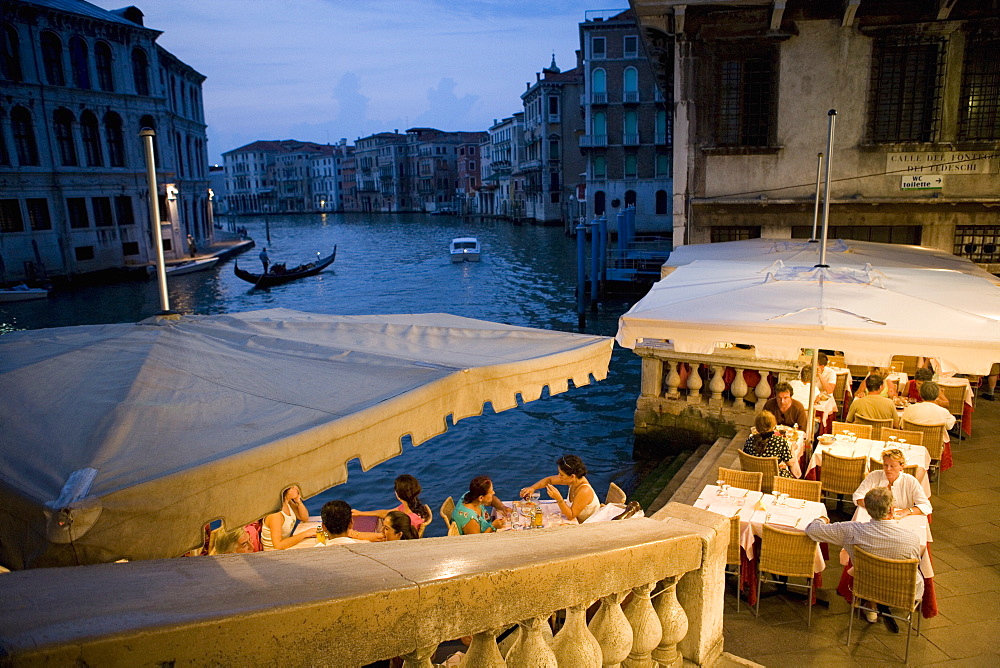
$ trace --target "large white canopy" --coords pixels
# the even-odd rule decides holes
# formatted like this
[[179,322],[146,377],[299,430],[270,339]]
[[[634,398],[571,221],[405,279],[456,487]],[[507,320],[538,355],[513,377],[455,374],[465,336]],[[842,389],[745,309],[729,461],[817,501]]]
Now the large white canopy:
[[307,497],[346,481],[346,462],[357,457],[366,470],[400,453],[402,436],[409,434],[415,445],[446,430],[446,422],[480,414],[486,401],[499,411],[539,397],[546,386],[552,395],[606,376],[612,345],[610,338],[517,327],[442,314],[334,316],[277,309],[225,315],[154,318],[139,323],[71,327],[0,335],[0,564],[12,568],[175,556],[201,543],[201,525],[221,517],[229,527],[237,526],[276,510],[281,489],[295,482]]
[[955,270],[908,267],[865,268],[834,266],[826,270],[777,264],[765,268],[760,261],[749,262],[698,260],[677,268],[620,318],[617,341],[630,349],[643,339],[669,340],[678,352],[712,353],[717,342],[754,345],[758,357],[797,360],[803,348],[820,348],[844,351],[850,363],[887,366],[893,354],[939,357],[944,365],[965,373],[987,374],[992,362],[1000,361],[1000,288],[981,278]]

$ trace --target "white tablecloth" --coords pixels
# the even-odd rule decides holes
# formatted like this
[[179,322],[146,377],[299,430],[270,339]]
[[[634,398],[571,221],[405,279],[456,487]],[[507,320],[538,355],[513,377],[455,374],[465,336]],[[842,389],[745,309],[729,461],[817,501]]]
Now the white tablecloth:
[[930,455],[926,447],[921,445],[901,444],[897,442],[888,442],[877,440],[859,438],[854,441],[841,434],[836,436],[833,445],[819,445],[811,458],[806,473],[818,466],[822,466],[822,457],[824,453],[828,452],[840,457],[865,457],[868,461],[866,465],[866,472],[870,472],[870,460],[875,460],[881,462],[881,453],[887,448],[897,448],[903,452],[907,465],[917,464],[917,473],[916,477],[927,496],[931,496],[931,488],[926,472],[931,460]]

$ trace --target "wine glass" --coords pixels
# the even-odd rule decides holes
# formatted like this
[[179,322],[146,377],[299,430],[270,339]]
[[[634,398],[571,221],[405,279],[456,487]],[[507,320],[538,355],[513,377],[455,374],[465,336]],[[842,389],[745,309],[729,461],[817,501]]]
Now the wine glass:
[[725,481],[722,479],[717,479],[716,484],[718,488],[717,491],[717,496],[721,496],[723,494],[724,490]]

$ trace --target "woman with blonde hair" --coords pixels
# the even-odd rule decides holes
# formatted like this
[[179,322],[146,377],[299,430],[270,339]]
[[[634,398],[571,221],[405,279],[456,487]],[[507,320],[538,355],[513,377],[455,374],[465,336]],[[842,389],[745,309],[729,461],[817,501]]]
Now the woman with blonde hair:
[[793,477],[788,464],[792,457],[790,447],[786,438],[776,431],[777,423],[775,416],[769,411],[761,410],[755,418],[755,432],[749,436],[743,447],[743,452],[758,457],[777,457],[779,473],[782,477]]
[[929,515],[932,511],[932,506],[918,480],[913,476],[903,471],[905,464],[905,457],[902,451],[896,448],[889,448],[882,452],[883,468],[868,473],[853,495],[853,500],[856,505],[865,507],[865,494],[874,487],[887,487],[892,492],[894,500],[893,520],[910,515]]

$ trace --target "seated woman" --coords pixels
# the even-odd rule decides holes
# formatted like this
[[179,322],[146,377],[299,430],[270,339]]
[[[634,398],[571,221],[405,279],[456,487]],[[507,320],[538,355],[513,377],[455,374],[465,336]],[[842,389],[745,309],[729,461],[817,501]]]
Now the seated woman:
[[884,381],[879,395],[886,398],[893,399],[898,395],[898,383],[895,379],[889,377],[894,373],[891,368],[882,368],[871,366],[868,374],[860,384],[857,390],[854,394],[855,398],[859,398],[865,396],[869,393],[866,382],[868,377],[873,375],[881,377]]
[[505,516],[501,515],[491,522],[487,516],[484,506],[499,504],[505,514],[507,508],[496,499],[491,479],[487,476],[478,476],[470,482],[469,488],[455,508],[451,516],[461,535],[495,532],[505,524],[506,520]]
[[383,541],[410,540],[417,539],[418,535],[411,523],[410,516],[406,513],[400,511],[392,510],[383,518],[382,527]]
[[261,534],[261,540],[264,551],[288,549],[305,539],[315,537],[316,529],[309,529],[293,536],[292,531],[296,520],[307,521],[309,516],[298,486],[294,485],[282,491],[279,511],[268,515],[264,518]]
[[[925,366],[917,369],[914,379],[910,380],[907,384],[907,397],[919,403],[925,401],[920,395],[920,387],[926,382],[933,380],[933,371]],[[943,390],[939,390],[939,395],[933,402],[945,408],[949,408],[950,402],[945,396]]]
[[[560,511],[567,519],[574,519],[582,523],[600,508],[600,501],[586,477],[587,467],[577,455],[565,455],[556,460],[558,475],[546,477],[529,487],[523,488],[519,493],[523,499],[544,486],[550,498],[556,501]],[[568,485],[568,502],[554,485]]]
[[213,532],[208,549],[208,555],[216,555],[234,553],[252,553],[255,551],[247,525],[225,532]]
[[755,417],[756,434],[751,434],[743,446],[743,452],[758,457],[778,457],[779,476],[791,478],[793,477],[788,464],[792,457],[790,447],[786,438],[776,431],[777,422],[771,411],[763,410]]
[[883,466],[881,470],[872,471],[866,476],[853,495],[854,504],[865,508],[865,494],[874,487],[887,487],[892,491],[894,499],[894,509],[893,518],[897,519],[910,515],[929,515],[932,511],[932,507],[917,478],[902,471],[905,464],[905,457],[899,449],[891,448],[882,451]]
[[353,516],[374,516],[384,519],[391,511],[398,511],[407,514],[415,531],[419,532],[420,526],[431,519],[430,510],[421,502],[419,495],[423,488],[414,476],[405,474],[397,477],[394,483],[395,497],[401,502],[396,508],[390,509],[367,511],[353,511]]

